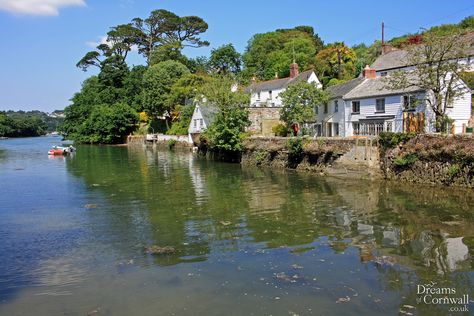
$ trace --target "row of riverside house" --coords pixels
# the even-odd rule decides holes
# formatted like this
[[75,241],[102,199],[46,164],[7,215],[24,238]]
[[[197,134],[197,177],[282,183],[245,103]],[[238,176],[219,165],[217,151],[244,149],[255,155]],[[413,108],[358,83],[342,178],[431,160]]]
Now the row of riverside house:
[[[406,124],[415,122],[419,130],[430,133],[435,132],[435,116],[427,100],[434,97],[428,92],[416,87],[401,89],[390,88],[385,78],[395,71],[405,71],[407,76],[412,76],[413,65],[408,65],[406,50],[396,49],[391,48],[384,51],[371,66],[366,66],[362,73],[358,78],[326,88],[330,95],[330,101],[326,104],[315,106],[315,122],[307,125],[314,135],[330,137],[375,136],[383,131],[400,132],[413,131],[413,126]],[[252,125],[250,130],[257,134],[270,134],[270,128],[265,128],[266,121],[275,124],[279,119],[278,108],[283,105],[279,95],[286,87],[304,74],[304,79],[315,84],[320,88],[320,83],[315,73],[310,70],[298,75],[298,67],[293,63],[290,67],[290,78],[277,79],[263,82],[253,83],[246,90],[251,93],[250,109]],[[466,132],[466,128],[472,125],[472,91],[465,84],[461,82],[465,87],[464,92],[452,101],[446,113],[453,121],[447,130],[457,134]],[[471,45],[463,62],[473,65],[474,50]]]
[[[330,137],[375,136],[384,131],[397,132],[421,131],[429,133],[435,132],[435,115],[429,104],[429,99],[434,97],[427,91],[416,87],[401,89],[390,88],[386,80],[394,72],[403,71],[408,76],[413,76],[412,70],[415,65],[410,65],[408,61],[408,51],[400,49],[395,49],[386,45],[382,53],[371,66],[366,66],[359,77],[343,83],[326,88],[330,95],[330,102],[314,106],[315,114],[314,122],[305,124],[311,135]],[[288,86],[300,81],[314,84],[317,88],[323,88],[314,70],[308,70],[300,73],[297,65],[294,61],[290,66],[290,76],[286,78],[276,78],[272,80],[257,82],[254,78],[251,85],[244,90],[250,94],[249,108],[251,125],[248,130],[254,134],[268,136],[273,134],[272,127],[280,122],[280,110],[283,105],[280,95]],[[465,87],[464,92],[452,101],[445,114],[453,120],[447,130],[456,134],[465,133],[468,127],[472,127],[474,123],[472,105],[472,90],[458,78]],[[216,110],[211,105],[203,103],[196,106],[189,129],[189,142],[196,141],[199,135],[211,122]],[[465,57],[459,61],[468,65],[468,71],[474,71],[474,32],[467,35],[470,44]]]

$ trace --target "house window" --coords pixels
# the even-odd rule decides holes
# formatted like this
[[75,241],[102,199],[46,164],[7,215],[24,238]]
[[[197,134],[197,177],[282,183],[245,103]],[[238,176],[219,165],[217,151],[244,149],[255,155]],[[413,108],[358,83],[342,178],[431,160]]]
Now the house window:
[[326,102],[324,105],[324,113],[328,113],[328,105]]
[[334,111],[335,113],[338,112],[338,100],[335,100],[334,103]]
[[417,105],[417,99],[415,95],[407,95],[403,96],[403,105],[404,111],[414,111]]
[[319,113],[319,106],[315,106],[315,114],[318,115]]
[[352,101],[352,112],[353,114],[357,114],[360,113],[360,101]]
[[385,77],[383,76],[387,76],[387,72],[385,71],[383,72],[382,73],[381,71],[380,76]]
[[334,136],[339,136],[339,123],[333,123],[334,131]]
[[270,90],[269,93],[269,97],[267,98],[272,99],[272,90]]
[[195,129],[197,126],[197,119],[195,119],[193,120],[194,126]]
[[204,123],[203,125],[203,119],[200,119],[200,127],[203,127]]
[[382,99],[376,99],[376,112],[382,113],[385,112],[385,100],[384,98]]

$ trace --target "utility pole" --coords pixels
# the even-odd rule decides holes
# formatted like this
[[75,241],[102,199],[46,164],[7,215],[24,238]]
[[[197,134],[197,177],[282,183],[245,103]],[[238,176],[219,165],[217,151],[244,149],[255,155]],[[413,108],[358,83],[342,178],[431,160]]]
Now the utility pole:
[[382,26],[381,24],[382,28],[381,27],[382,35],[382,40],[381,38],[382,44],[382,54],[384,54],[385,50],[384,32],[384,23],[382,20]]

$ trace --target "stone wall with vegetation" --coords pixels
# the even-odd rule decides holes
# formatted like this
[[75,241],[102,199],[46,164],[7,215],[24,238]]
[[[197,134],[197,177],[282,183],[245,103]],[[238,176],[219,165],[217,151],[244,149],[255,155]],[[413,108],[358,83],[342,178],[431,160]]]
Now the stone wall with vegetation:
[[268,166],[274,168],[286,168],[302,170],[319,171],[323,171],[341,156],[349,151],[355,145],[355,140],[351,139],[327,139],[295,138],[272,137],[270,138],[251,138],[244,143],[244,151],[242,155],[242,165]]
[[391,134],[388,133],[381,136],[379,143],[381,150],[381,167],[384,177],[388,179],[427,184],[436,184],[474,188],[474,136],[455,136],[431,135]]

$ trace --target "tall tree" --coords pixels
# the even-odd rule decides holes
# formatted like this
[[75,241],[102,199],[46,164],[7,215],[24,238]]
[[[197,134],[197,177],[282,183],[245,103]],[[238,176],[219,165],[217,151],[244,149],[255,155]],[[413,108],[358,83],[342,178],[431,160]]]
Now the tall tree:
[[152,11],[149,17],[145,19],[137,18],[133,19],[133,24],[138,31],[137,41],[139,53],[143,54],[149,63],[152,52],[153,52],[157,46],[164,44],[172,45],[180,50],[184,46],[195,47],[208,46],[209,42],[201,40],[199,36],[207,30],[208,26],[206,22],[201,18],[196,16],[189,16],[181,17],[167,10],[161,9]]
[[424,44],[412,46],[407,50],[407,65],[414,65],[412,69],[408,73],[405,71],[399,71],[385,78],[387,86],[397,89],[406,89],[412,87],[416,87],[428,92],[428,96],[426,100],[435,114],[436,118],[436,130],[440,132],[444,131],[447,119],[446,111],[456,98],[465,93],[468,89],[465,84],[460,78],[468,69],[469,65],[460,61],[467,56],[467,48],[472,44],[471,37],[464,34],[458,31],[456,31],[447,36],[439,36],[435,33],[428,32],[424,34]]

